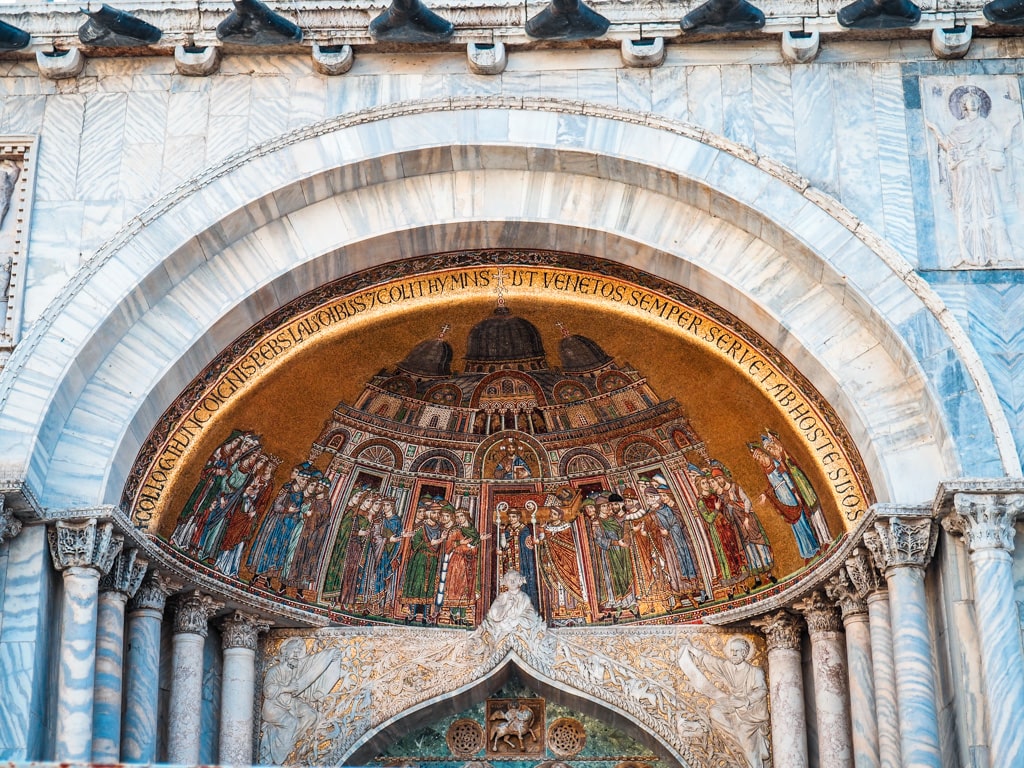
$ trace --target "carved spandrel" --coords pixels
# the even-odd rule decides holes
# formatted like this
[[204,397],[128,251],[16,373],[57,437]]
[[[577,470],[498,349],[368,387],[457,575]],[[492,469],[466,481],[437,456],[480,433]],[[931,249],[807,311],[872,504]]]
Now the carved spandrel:
[[828,632],[839,632],[842,628],[838,612],[833,602],[826,598],[822,592],[816,590],[807,597],[794,604],[793,608],[801,612],[807,624],[809,632],[812,637],[817,634]]
[[145,576],[139,588],[129,602],[128,610],[139,610],[148,609],[162,612],[165,607],[167,597],[183,588],[183,583],[160,571],[151,570]]
[[100,523],[94,518],[83,521],[58,521],[47,529],[50,550],[55,570],[62,571],[74,567],[95,569],[102,574],[107,573],[123,547],[123,537],[115,533],[113,523],[108,521]]
[[215,600],[209,596],[196,591],[182,595],[178,600],[174,618],[174,632],[196,634],[206,638],[208,632],[208,622],[211,616],[222,607],[223,603]]
[[254,651],[257,649],[258,639],[259,634],[267,631],[273,622],[254,615],[248,614],[241,611],[236,611],[221,624],[222,640],[222,648],[226,650],[230,648],[243,648]]
[[142,583],[149,563],[146,559],[139,557],[139,551],[135,548],[120,551],[114,560],[110,570],[100,579],[100,591],[114,591],[122,593],[130,598],[137,592]]
[[872,552],[876,562],[887,572],[895,568],[908,567],[924,568],[930,561],[934,553],[937,540],[934,521],[929,517],[894,517],[877,520],[874,527],[878,537],[873,545],[869,542],[869,546],[875,546]]
[[796,616],[783,609],[773,614],[769,614],[751,622],[756,627],[760,630],[766,639],[769,652],[774,649],[800,650],[803,622]]
[[1024,199],[1015,181],[1022,171],[1022,155],[1018,150],[1022,135],[1020,92],[1015,77],[990,76],[986,77],[921,77],[922,102],[936,220],[936,249],[940,267],[985,267],[1019,262],[1022,256],[1016,245],[1024,235],[1017,211],[1024,207]]
[[1014,549],[1014,539],[1016,518],[1024,508],[1024,494],[982,494],[958,493],[953,496],[956,513],[943,520],[943,525],[948,533],[962,535],[967,542],[969,551],[973,552],[985,549],[997,549],[1012,553]]

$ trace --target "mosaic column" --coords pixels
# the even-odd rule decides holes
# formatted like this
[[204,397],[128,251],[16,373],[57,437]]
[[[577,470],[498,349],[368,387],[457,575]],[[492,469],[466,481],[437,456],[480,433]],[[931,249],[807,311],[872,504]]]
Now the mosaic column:
[[853,763],[858,768],[879,768],[880,764],[871,642],[867,604],[858,592],[844,567],[826,585],[827,595],[839,605],[845,630],[852,739]]
[[157,718],[159,695],[159,668],[161,625],[167,596],[182,588],[182,584],[157,571],[150,571],[128,605],[127,653],[125,675],[125,705],[123,719],[121,750],[121,761],[127,763],[151,763],[156,761]]
[[183,595],[176,606],[172,644],[172,674],[168,718],[175,726],[168,730],[167,763],[194,765],[199,762],[200,748],[203,668],[203,648],[208,632],[208,619],[224,605],[196,591]]
[[773,768],[808,768],[808,754],[801,654],[801,620],[784,610],[750,622],[761,630],[767,641],[768,672],[770,692]]
[[222,624],[223,665],[219,749],[219,762],[223,765],[251,765],[253,761],[253,706],[256,679],[255,662],[258,634],[267,630],[271,623],[254,616],[237,611]]
[[[893,657],[892,632],[890,607],[886,583],[868,550],[862,547],[855,547],[846,562],[845,571],[867,606],[871,648],[879,762],[880,768],[901,768],[900,734]],[[877,535],[872,529],[864,532],[864,540],[877,542]]]
[[131,549],[118,554],[109,572],[100,579],[97,626],[97,641],[94,694],[92,762],[97,763],[117,763],[120,758],[123,652],[124,645],[125,611],[127,600],[139,590],[148,562],[138,557],[138,550]]
[[98,591],[100,576],[108,571],[123,545],[122,537],[114,533],[113,523],[90,519],[79,522],[59,521],[47,530],[51,555],[55,569],[63,573],[64,593],[61,618],[61,635],[57,681],[57,706],[54,760],[58,761],[87,762],[91,761],[97,630]]
[[932,634],[928,619],[924,582],[925,568],[934,553],[936,539],[933,519],[924,516],[904,517],[893,516],[878,519],[875,524],[877,538],[869,540],[878,548],[871,553],[884,570],[889,589],[893,634],[894,661],[903,766],[907,768],[938,768],[942,765],[939,742],[935,670],[932,661]]
[[818,741],[819,768],[852,768],[852,756],[845,642],[841,631],[839,615],[834,606],[821,592],[815,591],[811,595],[792,606],[802,613],[807,624],[811,641]]
[[954,504],[957,515],[949,521],[952,527],[961,531],[967,543],[974,580],[975,602],[985,695],[987,700],[990,756],[992,766],[1024,766],[1024,731],[1021,727],[1021,714],[1024,710],[1024,654],[1022,650],[1018,612],[1014,599],[1012,560],[1016,516],[1024,507],[1024,494],[981,494],[955,493]]

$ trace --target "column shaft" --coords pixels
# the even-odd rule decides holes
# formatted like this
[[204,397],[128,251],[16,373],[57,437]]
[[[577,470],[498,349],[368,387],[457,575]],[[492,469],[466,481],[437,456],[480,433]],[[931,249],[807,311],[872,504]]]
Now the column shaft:
[[90,762],[92,753],[92,733],[95,669],[98,588],[100,572],[93,568],[72,566],[63,570],[64,592],[61,622],[62,632],[60,648],[57,688],[57,710],[55,756],[57,761]]
[[895,675],[901,739],[901,750],[904,768],[939,768],[942,764],[939,743],[936,687],[931,650],[932,640],[926,609],[923,568],[907,566],[888,569],[886,574],[891,605]]
[[157,719],[159,696],[159,663],[162,611],[154,608],[141,608],[129,613],[125,681],[125,705],[121,751],[121,761],[127,763],[151,763],[156,761]]
[[775,648],[768,651],[770,690],[773,764],[774,768],[808,768],[808,755],[801,655],[799,650],[788,648]]
[[255,691],[255,651],[242,647],[231,647],[223,650],[223,666],[219,752],[219,760],[222,765],[251,765],[253,756],[253,703]]
[[876,722],[876,707],[869,621],[867,613],[856,613],[844,617],[849,683],[850,710],[852,730],[853,764],[858,768],[880,768],[878,729]]
[[971,554],[976,594],[975,610],[978,620],[986,698],[988,702],[991,764],[995,766],[1024,766],[1024,730],[1021,726],[1021,718],[1024,711],[1024,655],[1022,651],[1018,613],[1014,597],[1011,555],[1004,549],[980,549]]
[[168,730],[167,761],[172,764],[193,765],[199,763],[200,747],[204,636],[189,632],[177,632],[172,639],[172,676],[168,715],[169,720],[174,726]]
[[870,629],[871,653],[875,691],[875,704],[879,751],[880,768],[901,768],[900,732],[895,683],[890,607],[887,592],[880,591],[868,596],[867,602]]
[[94,700],[92,761],[96,763],[117,763],[120,757],[121,706],[125,609],[128,596],[123,592],[111,590],[100,593],[98,610]]

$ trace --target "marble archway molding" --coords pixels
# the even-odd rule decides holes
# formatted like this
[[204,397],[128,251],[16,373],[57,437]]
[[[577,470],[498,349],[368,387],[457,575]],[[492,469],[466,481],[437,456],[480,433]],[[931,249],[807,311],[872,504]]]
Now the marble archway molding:
[[[930,498],[938,482],[951,476],[1019,476],[1011,432],[978,356],[948,310],[895,251],[836,202],[769,159],[688,125],[656,117],[578,103],[487,98],[404,103],[325,121],[239,153],[178,187],[134,218],[93,256],[21,343],[0,378],[0,472],[51,511],[115,504],[139,446],[164,409],[213,355],[264,314],[324,282],[369,266],[428,252],[480,247],[556,248],[628,262],[702,293],[750,324],[792,360],[833,404],[860,446],[881,500],[915,502]],[[972,440],[958,431],[963,414],[971,415]],[[946,379],[960,383],[956,391],[946,391]]]
[[[481,626],[472,633],[444,629],[380,628],[372,630],[329,629],[275,632],[265,647],[259,760],[264,764],[368,764],[389,742],[447,714],[455,714],[487,697],[501,684],[496,679],[513,667],[527,683],[591,711],[600,710],[615,723],[638,736],[664,758],[685,768],[713,764],[727,768],[749,768],[768,756],[769,728],[763,642],[752,633],[726,633],[706,626],[632,627],[628,633],[609,629],[548,629],[516,582],[496,600]],[[292,711],[305,713],[301,726],[287,714]]]

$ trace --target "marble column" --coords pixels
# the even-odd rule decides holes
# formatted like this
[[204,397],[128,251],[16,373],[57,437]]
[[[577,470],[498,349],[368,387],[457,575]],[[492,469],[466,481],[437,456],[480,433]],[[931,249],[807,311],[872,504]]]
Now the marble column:
[[[879,760],[880,768],[901,768],[900,734],[893,657],[892,633],[890,607],[886,583],[868,550],[863,547],[855,547],[846,561],[845,571],[867,605],[871,647]],[[866,541],[877,540],[877,534],[870,530],[864,533]]]
[[255,662],[258,634],[267,630],[271,623],[254,616],[237,611],[222,624],[223,663],[219,749],[219,762],[223,765],[251,765],[253,761],[253,704],[255,692]]
[[840,608],[845,631],[852,739],[853,763],[858,768],[879,768],[880,764],[871,642],[867,604],[858,592],[845,568],[840,568],[838,572],[826,585],[827,594]]
[[64,591],[61,619],[61,639],[59,652],[56,699],[57,703],[54,757],[55,761],[86,762],[91,761],[97,629],[98,591],[100,577],[108,571],[123,545],[123,538],[114,532],[113,523],[91,519],[77,522],[59,521],[47,530],[53,566],[63,575]]
[[801,623],[799,619],[784,610],[755,620],[751,623],[761,630],[767,641],[768,670],[772,736],[772,763],[774,768],[808,768],[808,754],[801,653]]
[[929,621],[924,583],[924,569],[934,553],[936,539],[934,521],[928,516],[888,516],[879,518],[875,524],[876,538],[866,540],[877,563],[882,566],[888,584],[893,632],[893,650],[901,742],[901,751],[904,768],[938,768],[942,765],[938,730],[937,689],[932,650],[932,634]]
[[125,675],[124,706],[121,748],[121,761],[125,763],[151,763],[156,761],[157,719],[159,696],[159,666],[161,625],[167,596],[183,587],[181,583],[158,571],[150,571],[128,605],[127,653]]
[[130,549],[118,555],[108,573],[100,579],[97,625],[97,643],[94,694],[92,759],[93,763],[117,763],[120,759],[123,654],[125,629],[125,610],[127,601],[140,587],[148,562],[138,557],[138,550]]
[[990,759],[992,766],[1024,766],[1024,730],[1021,726],[1021,714],[1024,710],[1024,650],[1022,650],[1018,612],[1014,597],[1012,562],[1016,516],[1024,507],[1024,494],[955,493],[954,498],[956,513],[946,530],[959,529],[967,542],[973,577],[985,696],[988,712]]
[[822,768],[852,768],[852,756],[849,701],[845,644],[838,614],[833,604],[818,590],[796,604],[794,608],[802,613],[807,624],[811,641],[819,756],[818,765]]
[[194,765],[199,762],[200,744],[203,670],[203,648],[208,632],[208,620],[223,604],[196,591],[183,595],[176,606],[172,644],[172,675],[168,717],[175,727],[169,729],[167,751],[167,763]]

